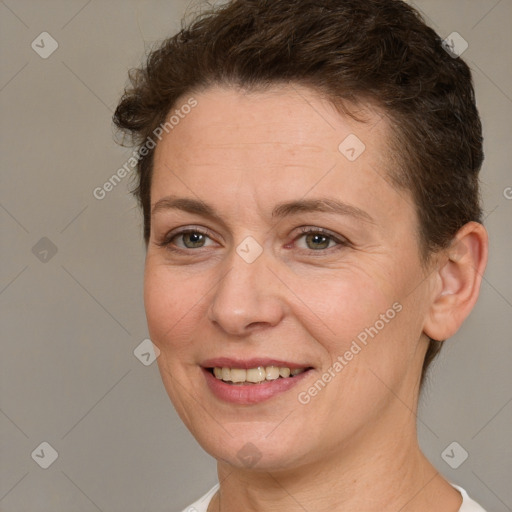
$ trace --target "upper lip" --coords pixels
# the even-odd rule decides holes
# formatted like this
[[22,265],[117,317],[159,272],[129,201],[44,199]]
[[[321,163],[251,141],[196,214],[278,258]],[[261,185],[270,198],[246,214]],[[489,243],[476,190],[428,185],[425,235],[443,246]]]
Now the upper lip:
[[311,368],[311,365],[286,361],[272,358],[261,358],[241,359],[237,359],[225,357],[219,357],[206,360],[201,363],[202,368],[226,367],[230,368],[247,369],[259,367],[265,367],[269,366],[282,367],[293,369]]

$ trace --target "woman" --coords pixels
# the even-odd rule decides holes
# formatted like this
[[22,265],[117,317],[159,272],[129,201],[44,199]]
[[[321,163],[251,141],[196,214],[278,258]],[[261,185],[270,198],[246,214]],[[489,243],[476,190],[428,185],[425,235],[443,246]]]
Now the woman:
[[135,73],[114,115],[117,126],[131,135],[140,148],[135,192],[143,211],[146,246],[145,303],[150,337],[161,352],[158,361],[163,382],[180,417],[204,449],[217,459],[219,483],[187,511],[339,511],[466,512],[482,510],[462,489],[447,482],[420,451],[416,431],[417,400],[428,367],[444,341],[456,332],[476,302],[487,257],[487,234],[481,223],[477,176],[483,159],[481,128],[469,70],[407,4],[397,0],[235,0],[201,17],[152,52],[146,65]]

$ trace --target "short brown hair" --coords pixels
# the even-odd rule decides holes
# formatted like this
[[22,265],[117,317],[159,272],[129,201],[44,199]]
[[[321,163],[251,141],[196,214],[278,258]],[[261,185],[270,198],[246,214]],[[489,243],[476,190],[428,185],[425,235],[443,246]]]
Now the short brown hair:
[[[456,232],[468,221],[481,221],[478,175],[483,160],[481,124],[476,106],[470,70],[463,60],[444,50],[440,37],[423,20],[417,11],[400,0],[233,0],[228,3],[200,14],[189,24],[184,23],[180,32],[164,41],[150,53],[144,66],[130,72],[130,83],[114,113],[114,123],[125,133],[131,135],[135,144],[140,146],[164,120],[181,96],[216,85],[227,85],[249,90],[284,83],[305,85],[324,94],[336,106],[345,110],[344,103],[374,102],[388,118],[393,134],[390,143],[397,165],[388,175],[394,186],[412,192],[419,220],[419,243],[424,261],[432,254],[450,244]],[[134,193],[144,213],[144,237],[147,245],[150,234],[150,190],[154,150],[139,158]],[[421,379],[422,385],[428,367],[441,348],[441,341],[431,340],[425,357]]]

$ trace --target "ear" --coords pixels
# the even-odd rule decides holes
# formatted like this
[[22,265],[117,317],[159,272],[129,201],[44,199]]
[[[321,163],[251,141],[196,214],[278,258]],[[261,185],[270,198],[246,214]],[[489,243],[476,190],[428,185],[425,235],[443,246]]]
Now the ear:
[[452,245],[442,253],[433,277],[437,282],[432,294],[432,300],[424,326],[424,333],[432,339],[440,341],[445,340],[456,333],[474,306],[478,297],[482,278],[487,263],[488,251],[488,237],[487,232],[482,224],[475,222],[469,222],[460,229],[455,236]]

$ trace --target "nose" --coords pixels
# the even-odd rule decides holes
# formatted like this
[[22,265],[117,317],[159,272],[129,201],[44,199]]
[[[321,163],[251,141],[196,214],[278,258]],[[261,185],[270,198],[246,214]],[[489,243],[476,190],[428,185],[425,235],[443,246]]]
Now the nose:
[[283,295],[283,285],[273,272],[268,267],[268,262],[264,252],[253,263],[247,263],[234,250],[228,270],[223,273],[214,289],[208,313],[209,320],[227,334],[241,336],[279,324],[285,313],[285,303]]

